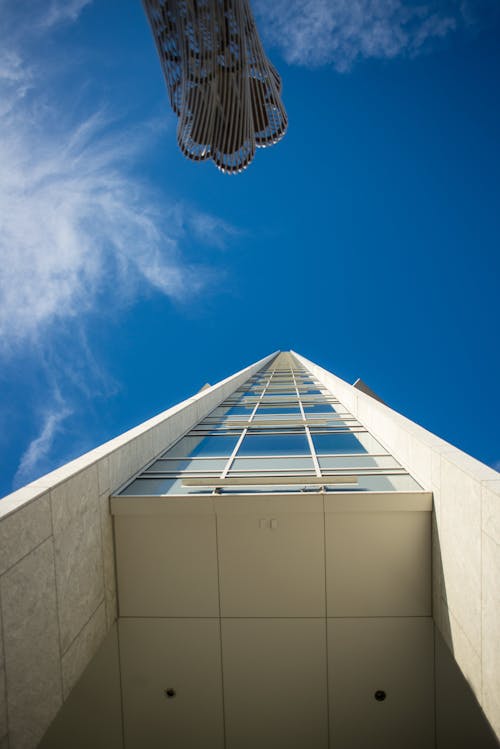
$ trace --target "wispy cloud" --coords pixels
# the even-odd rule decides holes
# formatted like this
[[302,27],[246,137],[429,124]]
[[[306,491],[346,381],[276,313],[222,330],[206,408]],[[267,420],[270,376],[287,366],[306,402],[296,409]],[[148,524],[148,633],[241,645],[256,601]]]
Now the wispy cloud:
[[270,44],[280,48],[288,63],[309,66],[333,65],[339,72],[347,71],[359,60],[370,58],[389,59],[401,55],[414,56],[425,50],[431,41],[445,36],[456,29],[458,25],[468,19],[469,4],[455,0],[417,4],[409,0],[273,0],[256,0],[255,6],[264,36]]
[[0,9],[3,28],[10,31],[10,39],[15,41],[20,38],[36,32],[40,29],[44,31],[60,24],[67,22],[71,23],[76,21],[85,7],[90,6],[93,0],[15,0],[0,0]]
[[63,401],[58,400],[51,409],[45,410],[42,416],[42,423],[40,433],[29,444],[22,456],[13,481],[15,487],[21,486],[30,481],[35,476],[52,468],[51,456],[54,440],[62,430],[65,420],[72,414],[72,410],[65,405]]
[[74,128],[57,126],[52,113],[42,124],[30,115],[27,104],[22,102],[1,117],[0,171],[0,254],[3,260],[0,275],[0,335],[4,346],[16,344],[37,335],[51,322],[92,312],[98,297],[105,293],[116,306],[130,299],[145,284],[178,301],[203,287],[204,269],[190,265],[183,259],[181,245],[185,227],[191,222],[204,224],[207,243],[219,240],[223,233],[217,219],[208,218],[177,202],[162,204],[141,181],[127,174],[120,165],[129,162],[140,145],[134,133],[120,134],[106,131],[110,124],[102,115],[95,115]]
[[55,25],[65,22],[72,22],[76,21],[82,10],[92,2],[92,0],[52,0],[52,2],[48,2],[42,12],[39,21],[42,28],[49,28]]
[[226,247],[229,240],[242,234],[241,230],[235,227],[217,216],[200,212],[193,212],[190,216],[189,227],[194,237],[203,243],[222,249]]
[[[33,79],[32,64],[10,45],[5,28],[0,37],[0,101],[4,102],[0,116],[0,257],[0,340],[4,350],[37,338],[52,323],[93,313],[102,295],[115,306],[129,303],[132,297],[153,288],[176,301],[184,300],[201,290],[210,276],[208,269],[188,263],[183,252],[183,241],[189,228],[207,245],[220,246],[235,230],[217,217],[208,215],[180,202],[155,193],[130,170],[153,136],[151,128],[144,128],[147,138],[131,128],[122,127],[100,111],[75,124],[62,116],[55,102],[44,99],[30,88]],[[71,2],[53,2],[35,17],[39,26],[49,27],[66,20],[74,20],[89,0],[75,0]],[[34,34],[32,24],[26,33]]]
[[118,313],[144,294],[159,293],[178,304],[189,303],[214,278],[215,269],[188,260],[191,234],[205,247],[221,247],[235,230],[216,216],[211,216],[182,201],[157,192],[134,171],[152,140],[162,135],[154,119],[135,128],[109,116],[105,108],[77,119],[49,93],[57,89],[57,45],[48,60],[31,50],[40,49],[59,24],[74,22],[91,0],[0,0],[0,353],[7,362],[29,350],[47,383],[44,401],[52,405],[32,408],[39,430],[21,457],[15,480],[17,485],[50,468],[54,442],[63,433],[72,414],[98,395],[111,393],[117,386],[93,354],[87,338],[87,322]]

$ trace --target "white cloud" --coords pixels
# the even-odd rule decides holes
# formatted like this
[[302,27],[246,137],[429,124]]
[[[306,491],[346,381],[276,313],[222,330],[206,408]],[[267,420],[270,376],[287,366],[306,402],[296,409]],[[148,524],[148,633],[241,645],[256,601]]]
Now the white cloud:
[[52,468],[51,459],[51,452],[54,440],[59,432],[61,432],[64,421],[71,415],[72,411],[60,399],[51,409],[44,412],[40,432],[29,444],[22,456],[13,481],[14,487],[19,487],[30,481],[37,475]]
[[[5,351],[38,339],[52,324],[94,313],[106,296],[106,307],[119,307],[152,288],[176,301],[185,301],[201,290],[213,274],[206,268],[190,264],[184,259],[183,244],[188,228],[206,245],[219,246],[234,230],[218,218],[200,212],[185,204],[157,195],[130,171],[152,139],[160,134],[155,124],[141,130],[121,127],[99,112],[77,123],[66,120],[56,102],[47,100],[41,92],[49,87],[43,77],[43,65],[22,58],[21,30],[13,42],[5,25],[0,35],[0,194],[0,347]],[[48,28],[63,20],[74,20],[89,0],[75,0],[71,2],[34,3],[34,14],[24,36],[49,34]],[[16,4],[0,0],[2,7],[12,10]]]
[[241,235],[241,231],[222,219],[216,216],[200,212],[193,212],[190,216],[189,223],[189,227],[195,237],[205,244],[211,245],[220,249],[224,249],[229,239],[233,237]]
[[[90,118],[75,129],[57,126],[53,117],[42,124],[34,121],[23,101],[0,118],[0,203],[2,210],[0,217],[0,336],[5,346],[35,337],[51,322],[92,312],[99,296],[105,293],[114,305],[128,300],[145,286],[154,287],[174,300],[182,300],[203,286],[202,269],[191,266],[183,260],[180,247],[185,226],[196,219],[196,213],[176,202],[159,207],[158,200],[145,185],[125,172],[121,165],[130,161],[140,144],[132,133],[126,138],[107,132],[108,123],[100,116]],[[221,236],[217,220],[213,219],[213,235]]]
[[445,9],[438,10],[436,0],[427,4],[416,4],[410,0],[272,0],[256,0],[255,7],[264,38],[272,45],[280,48],[287,62],[311,67],[331,64],[340,72],[348,71],[356,61],[368,58],[393,58],[399,55],[415,55],[422,51],[430,40],[445,36],[456,28],[465,13],[465,5],[453,0],[448,3]]
[[[21,37],[25,38],[31,34],[39,33],[63,23],[71,23],[76,21],[84,8],[90,5],[93,0],[0,0],[0,20],[4,30],[3,35],[6,39],[15,41]],[[9,30],[8,36],[5,30]]]
[[39,22],[42,28],[48,28],[56,25],[60,23],[76,21],[82,10],[92,2],[92,0],[53,0],[49,2],[43,10]]
[[[0,353],[13,369],[17,354],[36,363],[32,389],[34,419],[40,429],[22,455],[15,478],[16,486],[57,465],[57,445],[72,423],[72,417],[98,397],[106,397],[119,387],[94,355],[88,337],[89,322],[118,313],[140,296],[157,291],[176,303],[189,303],[214,277],[216,270],[186,260],[192,234],[202,246],[220,247],[234,232],[231,226],[182,202],[157,193],[133,172],[153,140],[162,136],[156,119],[134,128],[112,120],[102,111],[79,120],[66,114],[72,107],[62,107],[51,91],[58,91],[57,71],[65,69],[55,57],[58,48],[44,43],[58,23],[75,21],[90,0],[0,0]],[[40,409],[40,398],[51,407]],[[47,48],[51,50],[50,60],[45,57]]]

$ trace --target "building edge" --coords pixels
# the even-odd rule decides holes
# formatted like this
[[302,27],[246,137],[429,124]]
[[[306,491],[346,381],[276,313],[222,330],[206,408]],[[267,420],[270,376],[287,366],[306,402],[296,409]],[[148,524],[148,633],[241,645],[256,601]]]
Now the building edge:
[[0,747],[8,740],[10,746],[35,747],[95,654],[116,620],[116,586],[113,531],[109,505],[109,494],[202,419],[249,377],[273,359],[279,351],[269,355],[79,457],[0,500]]
[[405,468],[427,490],[433,492],[432,555],[433,618],[496,735],[500,740],[500,594],[500,474],[397,412],[297,353],[292,351],[297,360],[309,369]]

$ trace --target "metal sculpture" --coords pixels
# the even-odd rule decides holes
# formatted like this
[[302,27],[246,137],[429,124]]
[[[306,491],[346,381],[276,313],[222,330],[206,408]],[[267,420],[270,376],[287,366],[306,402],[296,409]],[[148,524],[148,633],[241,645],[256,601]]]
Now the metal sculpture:
[[281,78],[265,54],[255,24],[248,0],[142,0],[154,36],[172,108],[178,116],[177,138],[180,149],[187,158],[197,161],[212,159],[223,173],[237,173],[245,169],[254,157],[256,147],[265,147],[278,142],[286,132],[287,116],[280,97]]

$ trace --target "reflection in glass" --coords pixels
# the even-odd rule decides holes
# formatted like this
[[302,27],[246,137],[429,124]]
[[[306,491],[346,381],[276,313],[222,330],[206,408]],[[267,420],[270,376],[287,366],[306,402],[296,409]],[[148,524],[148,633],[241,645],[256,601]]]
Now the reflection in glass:
[[304,404],[303,406],[305,414],[324,413],[331,413],[332,410],[335,411],[337,410],[333,405],[325,401],[324,403],[316,404]]
[[261,455],[299,455],[297,454],[309,455],[310,451],[305,433],[303,434],[267,434],[251,435],[247,434],[243,440],[237,453],[238,457],[242,456]]
[[146,471],[146,473],[169,472],[180,472],[195,471],[204,473],[209,472],[214,472],[221,473],[227,462],[227,458],[195,458],[191,459],[160,459],[155,461]]
[[346,453],[346,454],[355,453],[364,453],[368,451],[359,440],[355,434],[340,434],[333,432],[332,433],[312,434],[312,439],[317,455],[325,454]]
[[[245,485],[230,486],[224,487],[220,489],[220,494],[228,495],[229,494],[272,494],[276,493],[283,494],[293,493],[294,494],[299,493],[307,487],[299,485],[285,485],[260,485],[257,487],[254,485],[245,486]],[[315,488],[307,486],[308,489]]]
[[384,456],[374,457],[363,455],[357,456],[321,457],[317,458],[321,469],[340,469],[344,468],[349,469],[357,468],[362,469],[366,469],[371,467],[382,468],[400,468],[400,466],[392,456]]
[[[379,492],[394,491],[422,491],[422,487],[408,474],[386,476],[380,475],[360,475],[358,478],[358,483],[352,487],[349,491],[375,491]],[[346,491],[341,486],[329,485],[326,482],[325,487],[328,492],[333,492]]]
[[240,415],[245,416],[250,416],[254,408],[250,406],[234,406],[227,411],[226,416]]
[[175,494],[211,494],[213,489],[201,487],[183,487],[181,479],[165,478],[138,478],[122,491],[120,495],[131,496],[159,496]]
[[229,436],[225,435],[209,435],[211,436],[199,437],[188,436],[183,438],[162,456],[163,457],[192,456],[190,457],[228,456],[231,454],[237,442],[238,436],[236,435]]
[[294,471],[296,472],[309,471],[314,474],[314,467],[312,457],[302,456],[297,457],[267,458],[237,458],[233,461],[229,475],[239,471],[255,471],[255,472],[271,470],[288,471]]
[[295,414],[299,416],[301,414],[299,406],[298,405],[282,406],[277,405],[273,406],[259,406],[255,416],[266,416],[288,414]]

